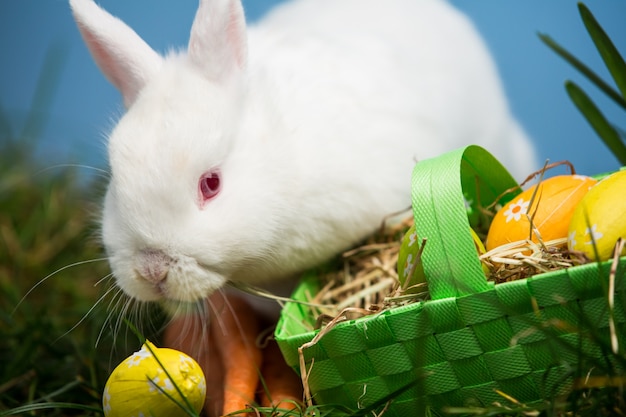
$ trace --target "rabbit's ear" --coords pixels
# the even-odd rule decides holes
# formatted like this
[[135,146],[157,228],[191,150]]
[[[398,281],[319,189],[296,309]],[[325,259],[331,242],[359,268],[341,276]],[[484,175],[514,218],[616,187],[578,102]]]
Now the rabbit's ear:
[[247,55],[247,41],[245,17],[240,0],[201,0],[192,26],[188,50],[189,57],[204,73],[209,78],[218,81],[223,80],[234,72],[238,72],[246,67]]
[[121,92],[126,108],[130,107],[147,81],[159,68],[163,59],[127,25],[98,6],[91,0],[70,0],[70,5],[75,19],[82,36],[96,63],[107,78]]

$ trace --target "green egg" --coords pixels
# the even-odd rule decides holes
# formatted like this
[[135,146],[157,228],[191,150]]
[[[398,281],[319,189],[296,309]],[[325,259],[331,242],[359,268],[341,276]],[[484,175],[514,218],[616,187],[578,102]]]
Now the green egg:
[[402,288],[406,289],[405,293],[408,294],[421,292],[425,290],[414,286],[427,282],[421,261],[418,256],[419,251],[422,243],[418,237],[414,226],[411,226],[403,238],[398,258],[397,269],[398,275]]

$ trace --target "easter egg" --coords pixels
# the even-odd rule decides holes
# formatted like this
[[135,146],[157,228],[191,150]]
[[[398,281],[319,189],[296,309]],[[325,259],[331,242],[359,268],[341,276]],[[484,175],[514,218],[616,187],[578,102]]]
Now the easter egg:
[[[418,256],[421,243],[419,240],[414,226],[411,227],[404,236],[401,245],[398,258],[397,271],[402,288],[406,289],[405,294],[417,293],[423,290],[416,287],[416,285],[426,282],[426,279],[422,263]],[[479,256],[486,252],[484,245],[473,229],[469,228],[478,254]],[[483,271],[488,275],[489,269],[486,265],[482,264]]]
[[398,277],[402,287],[407,294],[420,292],[420,289],[413,287],[426,281],[422,264],[418,256],[421,243],[418,239],[414,224],[406,233],[403,238],[398,256],[397,269]]
[[576,208],[571,219],[568,237],[568,248],[572,251],[582,251],[592,260],[607,260],[613,258],[615,245],[619,237],[626,239],[626,171],[620,171],[610,175],[599,182],[585,195]]
[[[475,247],[479,256],[484,254],[485,252],[486,254],[486,249],[483,243],[479,237],[476,233],[472,228],[470,228],[470,232],[472,236]],[[481,264],[483,271],[486,275],[489,275],[490,271],[489,267],[486,264],[481,262]]]
[[526,190],[514,198],[497,212],[492,221],[486,241],[486,250],[491,250],[507,243],[528,239],[537,243],[538,239],[534,229],[531,236],[531,225],[528,217],[531,216],[533,224],[544,242],[567,237],[570,220],[576,206],[590,189],[597,181],[590,177],[578,175],[562,175],[549,178]]
[[151,416],[156,417],[181,417],[190,415],[184,407],[191,407],[195,413],[199,413],[205,401],[206,387],[205,377],[199,365],[191,357],[174,349],[157,348],[147,340],[143,347],[119,364],[111,374],[105,386],[103,397],[103,409],[105,417]]

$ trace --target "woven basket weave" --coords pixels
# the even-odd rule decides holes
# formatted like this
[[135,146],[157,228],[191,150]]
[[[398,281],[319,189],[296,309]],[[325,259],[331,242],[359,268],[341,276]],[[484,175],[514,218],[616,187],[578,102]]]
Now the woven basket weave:
[[[435,415],[445,406],[489,405],[505,400],[496,389],[528,405],[560,394],[569,389],[576,369],[591,370],[596,360],[620,373],[620,365],[612,362],[603,346],[610,346],[609,321],[616,325],[620,352],[624,352],[626,328],[626,258],[621,258],[615,276],[614,308],[608,308],[607,293],[611,262],[595,263],[537,275],[526,279],[494,285],[486,280],[471,236],[466,204],[472,202],[488,206],[504,191],[517,184],[496,159],[480,147],[471,146],[416,164],[413,174],[412,199],[417,234],[428,239],[422,259],[432,300],[391,309],[379,314],[337,324],[303,353],[309,374],[308,383],[316,403],[338,405],[355,411],[393,399],[384,417],[420,415],[427,405]],[[284,309],[275,335],[287,363],[300,373],[298,348],[313,339],[318,331],[310,331],[310,311],[302,304],[288,303]],[[315,279],[306,279],[292,297],[302,301],[318,290]],[[579,329],[595,329],[594,334]]]

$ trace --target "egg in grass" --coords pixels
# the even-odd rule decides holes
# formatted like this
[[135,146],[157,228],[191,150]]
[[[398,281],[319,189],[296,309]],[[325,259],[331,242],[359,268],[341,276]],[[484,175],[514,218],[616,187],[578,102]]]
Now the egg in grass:
[[[570,220],[577,205],[597,181],[591,177],[579,175],[560,175],[543,180],[538,184],[526,190],[514,198],[497,212],[492,221],[486,241],[486,247],[488,251],[508,243],[529,239],[535,242],[539,242],[537,232],[544,242],[567,237]],[[529,217],[532,217],[532,229]]]
[[[580,202],[573,213],[569,227],[568,240],[568,247],[570,251],[577,251],[585,253],[589,259],[604,261],[612,258],[616,243],[619,238],[626,239],[626,169],[609,175],[596,184],[585,196]],[[626,255],[623,251],[620,255]]]
[[204,375],[198,363],[186,354],[173,349],[155,347],[152,343],[146,341],[142,348],[127,358],[114,369],[106,383],[103,395],[103,409],[105,417],[177,417],[190,416],[189,411],[199,413],[203,406],[206,393],[206,384]]

